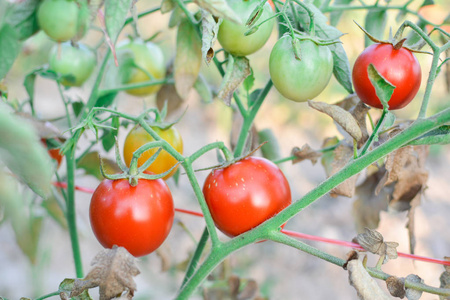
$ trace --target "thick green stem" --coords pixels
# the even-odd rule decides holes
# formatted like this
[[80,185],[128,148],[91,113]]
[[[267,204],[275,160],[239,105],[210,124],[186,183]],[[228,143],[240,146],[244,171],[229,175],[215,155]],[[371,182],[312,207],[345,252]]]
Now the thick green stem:
[[243,115],[244,121],[240,133],[236,147],[234,151],[234,157],[238,157],[242,155],[244,150],[245,144],[247,137],[257,113],[259,110],[263,102],[270,90],[273,84],[271,80],[269,80],[263,90],[259,94],[255,102],[251,108],[247,115]]
[[199,242],[195,251],[188,266],[186,273],[181,286],[183,289],[183,287],[190,278],[197,268],[198,264],[203,252],[209,238],[209,232],[207,228],[205,227]]
[[66,156],[67,168],[67,196],[66,211],[66,215],[71,242],[74,261],[76,273],[77,278],[83,278],[83,267],[77,230],[75,200],[75,181],[74,183],[75,163],[74,154],[75,150],[73,147]]

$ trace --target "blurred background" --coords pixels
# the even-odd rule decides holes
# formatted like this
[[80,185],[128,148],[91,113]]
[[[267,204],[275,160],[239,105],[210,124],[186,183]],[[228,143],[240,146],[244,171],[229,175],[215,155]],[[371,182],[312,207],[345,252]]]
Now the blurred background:
[[[242,278],[255,279],[259,286],[260,295],[269,299],[357,299],[356,292],[348,283],[347,273],[340,268],[292,248],[269,242],[249,246],[233,254],[225,263],[232,273]],[[39,243],[38,258],[33,266],[16,244],[13,230],[8,222],[0,222],[0,295],[9,299],[34,298],[57,290],[60,282],[65,278],[73,278],[75,274],[68,232],[50,218],[45,218]],[[205,225],[201,218],[178,213],[169,237],[158,252],[139,259],[138,265],[142,273],[136,279],[138,289],[134,299],[170,299],[174,297],[184,275],[182,271],[195,248],[191,235],[198,240]],[[416,254],[438,258],[450,255],[450,184],[450,155],[449,146],[432,146],[427,164],[429,172],[428,187],[416,212]],[[340,135],[331,119],[311,109],[304,103],[296,103],[285,99],[272,88],[254,123],[259,131],[270,127],[278,140],[282,157],[289,156],[293,147],[309,144],[313,149],[320,149],[325,138]],[[169,118],[175,119],[187,108],[186,112],[177,126],[184,140],[185,154],[189,155],[207,143],[222,141],[229,145],[232,122],[232,110],[219,101],[204,104],[194,90]],[[350,241],[357,234],[352,215],[353,199],[342,197],[333,198],[326,196],[316,202],[288,222],[286,229],[324,237]],[[23,86],[24,76],[34,69],[47,63],[49,51],[54,44],[41,32],[25,42],[19,58],[6,78],[10,99],[24,100],[28,97]],[[64,105],[60,99],[56,84],[52,81],[39,77],[36,82],[35,105],[38,117],[52,121],[62,131],[67,130],[67,124],[57,119],[65,114]],[[320,163],[313,166],[309,160],[293,165],[288,162],[280,165],[290,183],[294,201],[299,199],[327,177]],[[160,31],[155,41],[163,48],[167,64],[174,57],[176,31],[167,27],[170,14],[162,15],[158,12],[139,20],[138,25],[141,36],[145,39]],[[90,261],[102,248],[91,232],[88,214],[90,194],[76,192],[76,199],[79,234],[85,274],[90,268]],[[341,39],[352,66],[357,56],[364,49],[364,35],[353,22],[364,24],[364,11],[345,12],[337,28],[346,34]],[[382,267],[385,272],[399,276],[415,273],[422,277],[428,285],[439,286],[439,276],[444,270],[442,266],[399,258]],[[398,242],[400,252],[409,252],[408,232],[405,226],[407,219],[406,213],[394,213],[382,212],[379,229],[386,240]],[[276,29],[263,49],[248,57],[255,74],[255,88],[261,88],[269,78],[268,59],[271,48],[278,38]],[[172,178],[168,181],[176,207],[201,211],[186,177],[182,174],[177,186]],[[417,117],[431,61],[431,55],[417,54],[423,71],[422,87],[417,96],[407,108],[395,112],[398,119],[413,119]],[[154,96],[139,98],[120,93],[116,100],[118,110],[137,116],[143,109],[156,105]],[[449,105],[450,99],[443,72],[436,80],[431,99],[429,115]],[[333,77],[325,91],[314,100],[330,103],[338,102],[348,95]],[[81,88],[72,88],[64,92],[68,97],[86,102],[96,74]],[[202,72],[210,85],[216,89],[220,86],[221,78],[214,65],[208,66],[203,62]],[[307,242],[320,249],[344,259],[350,249],[316,242]],[[76,185],[95,189],[99,180],[78,170]],[[208,153],[193,166],[199,169],[217,164],[215,153]],[[101,38],[101,31],[91,29],[82,41],[94,47]],[[142,0],[137,3],[138,11],[156,7],[160,2],[151,0]],[[394,33],[403,20],[396,21],[397,11],[389,14],[387,28],[392,27]],[[128,129],[120,128],[119,143],[122,147]],[[448,15],[450,4],[444,0],[436,1]],[[93,134],[88,133],[81,141],[80,152],[87,141],[95,138]],[[197,179],[201,185],[209,172],[197,172]],[[102,59],[105,49],[102,45],[98,50],[98,62]],[[128,27],[119,39],[123,39],[132,32]],[[421,299],[439,299],[425,293]],[[418,7],[423,1],[413,1],[411,8]],[[369,256],[369,264],[375,264],[377,258]],[[372,109],[371,114],[375,120],[380,114]],[[102,156],[113,158],[115,154],[111,151]],[[406,1],[391,1],[391,5],[402,4]],[[98,292],[92,291],[91,296],[96,300]],[[59,171],[64,176],[64,162]],[[101,152],[101,145],[93,147]],[[202,299],[198,292],[194,299]],[[418,20],[413,16],[407,16],[413,21]],[[220,49],[220,44],[216,43],[215,50]],[[388,37],[387,29],[383,38]],[[204,287],[213,285],[207,282]]]

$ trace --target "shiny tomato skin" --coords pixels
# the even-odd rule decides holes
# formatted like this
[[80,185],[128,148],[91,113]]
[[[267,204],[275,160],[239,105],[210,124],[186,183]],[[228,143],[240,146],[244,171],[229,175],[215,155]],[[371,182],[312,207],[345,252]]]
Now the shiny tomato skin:
[[91,226],[96,237],[100,243],[106,248],[112,248],[113,245],[121,246],[127,249],[130,253],[136,257],[143,256],[149,254],[158,248],[164,241],[168,235],[172,226],[174,217],[174,207],[172,197],[169,189],[162,179],[154,180],[139,179],[137,186],[132,187],[126,179],[114,180],[105,179],[100,184],[95,191],[92,197],[90,205],[90,218]]
[[[129,168],[134,153],[138,148],[149,142],[154,141],[152,136],[140,126],[135,126],[128,134],[124,143],[124,150],[123,152],[125,162]],[[177,160],[170,155],[167,151],[162,150],[156,159],[146,170],[147,171],[156,174],[160,174],[166,172],[176,164]],[[181,136],[175,126],[170,127],[170,128],[163,130],[157,127],[151,127],[161,138],[165,140],[176,150],[181,154],[183,153],[183,141]],[[143,165],[159,148],[153,148],[143,153],[138,160],[138,166]],[[166,180],[171,177],[175,172],[177,168],[174,169],[162,179]]]
[[248,157],[229,166],[223,169],[218,169],[211,172],[204,183],[203,192],[205,199],[217,228],[227,235],[233,237],[243,233],[257,226],[278,213],[287,206],[291,204],[291,194],[289,184],[281,170],[274,164],[267,159],[255,157]]
[[409,104],[418,92],[421,82],[421,68],[419,62],[412,52],[404,48],[396,49],[390,44],[373,44],[365,49],[359,56],[355,62],[353,69],[352,76],[355,92],[363,102],[370,106],[382,109],[383,107],[368,76],[367,68],[369,64],[373,64],[379,73],[388,81],[396,87],[389,102],[389,110],[394,110],[402,108]]
[[[220,26],[217,38],[222,47],[228,52],[236,56],[247,56],[257,51],[264,46],[271,34],[275,22],[273,18],[261,25],[255,33],[245,36],[244,33],[252,27],[247,27],[245,24],[250,15],[259,4],[259,1],[255,0],[228,0],[227,3],[232,9],[240,20],[242,24],[238,24],[230,20],[224,19]],[[268,18],[274,15],[270,4],[266,3],[263,7],[261,15],[255,25]]]

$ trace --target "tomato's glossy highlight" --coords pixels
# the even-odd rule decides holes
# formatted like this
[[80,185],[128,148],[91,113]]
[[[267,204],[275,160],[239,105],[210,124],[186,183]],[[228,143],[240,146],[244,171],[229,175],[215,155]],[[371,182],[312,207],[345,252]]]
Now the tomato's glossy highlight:
[[331,52],[327,46],[320,46],[309,40],[299,40],[300,56],[300,60],[295,58],[292,42],[292,37],[286,34],[276,42],[271,52],[269,60],[269,69],[271,78],[276,89],[286,98],[298,102],[303,102],[317,97],[326,87],[331,77],[333,69],[333,60]]
[[59,45],[55,45],[50,52],[49,65],[49,69],[62,75],[61,83],[65,86],[81,86],[91,75],[96,65],[96,56],[94,52],[81,43],[78,43],[77,47],[73,47],[69,42]]
[[252,157],[248,157],[225,168],[212,171],[206,179],[203,188],[203,192],[205,199],[217,228],[227,235],[233,237],[243,233],[257,226],[275,215],[287,206],[291,204],[291,193],[289,184],[283,173],[275,164],[264,158]]
[[[247,27],[245,24],[250,15],[260,2],[257,0],[230,0],[226,2],[234,11],[241,22],[241,25],[229,20],[224,19],[220,26],[218,34],[218,40],[222,47],[228,52],[236,56],[246,56],[255,52],[262,48],[269,38],[273,29],[274,23],[274,18],[261,25],[255,33],[245,36],[244,33],[252,27]],[[255,25],[273,15],[273,10],[267,2],[263,7],[262,13]]]
[[[129,168],[134,153],[136,150],[145,144],[154,140],[152,136],[140,126],[135,126],[128,134],[124,143],[124,150],[123,152],[125,162]],[[156,159],[146,170],[147,171],[156,174],[160,174],[166,172],[179,162],[166,151],[162,150]],[[182,138],[175,126],[171,126],[170,128],[163,130],[157,127],[151,127],[159,136],[170,144],[178,153],[183,154],[183,143]],[[144,164],[151,156],[155,154],[158,148],[153,148],[143,153],[138,160],[138,167]],[[166,180],[171,177],[175,172],[177,168],[174,169],[162,179]]]
[[419,62],[412,52],[404,48],[396,49],[390,44],[373,44],[365,49],[356,60],[353,68],[352,77],[355,91],[359,98],[365,103],[373,107],[382,109],[383,107],[368,76],[367,68],[369,64],[373,64],[379,73],[388,81],[396,87],[389,102],[389,110],[394,110],[402,108],[411,102],[419,90],[421,82],[421,68]]
[[125,248],[133,255],[137,257],[147,255],[154,251],[164,242],[170,231],[173,223],[174,215],[174,207],[171,193],[165,182],[161,179],[155,180],[151,180],[139,179],[137,186],[132,187],[126,179],[114,180],[105,179],[100,184],[95,191],[92,197],[90,205],[90,220],[92,229],[99,242],[106,248],[110,248],[114,245],[120,246]]

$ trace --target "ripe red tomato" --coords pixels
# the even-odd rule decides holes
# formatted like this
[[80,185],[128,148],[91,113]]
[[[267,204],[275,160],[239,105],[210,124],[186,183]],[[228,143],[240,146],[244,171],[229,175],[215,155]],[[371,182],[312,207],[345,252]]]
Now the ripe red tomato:
[[[129,167],[134,153],[138,148],[149,142],[154,141],[153,137],[140,126],[136,126],[130,131],[127,136],[124,143],[124,160],[128,167]],[[146,171],[156,174],[160,174],[166,172],[176,164],[177,160],[164,150],[162,150],[154,162],[148,167]],[[165,140],[180,153],[183,154],[183,142],[181,136],[176,128],[173,126],[165,130],[155,127],[152,127],[161,138]],[[155,154],[158,148],[153,148],[143,153],[138,160],[138,166],[143,165],[151,156]],[[177,168],[175,168],[167,175],[162,179],[166,180],[174,174]]]
[[257,226],[275,215],[287,206],[291,204],[291,194],[288,182],[281,170],[275,164],[264,158],[252,157],[248,157],[225,168],[212,171],[207,178],[204,184],[203,189],[205,199],[217,228],[230,237],[236,236],[249,230]]
[[421,81],[421,68],[419,62],[412,52],[404,48],[396,49],[390,44],[373,44],[365,49],[356,60],[353,69],[352,75],[355,92],[363,102],[370,106],[382,109],[383,107],[368,76],[367,68],[369,64],[373,64],[379,73],[387,80],[396,87],[389,102],[389,110],[393,110],[402,108],[409,104],[417,93],[419,89]]
[[174,215],[174,207],[171,193],[164,181],[160,179],[154,180],[139,179],[137,186],[132,187],[126,179],[114,180],[105,179],[100,184],[95,191],[92,197],[90,205],[90,220],[93,231],[99,242],[106,248],[110,248],[114,245],[121,246],[125,248],[133,255],[137,257],[149,254],[158,248],[164,241],[168,235],[172,226]]

